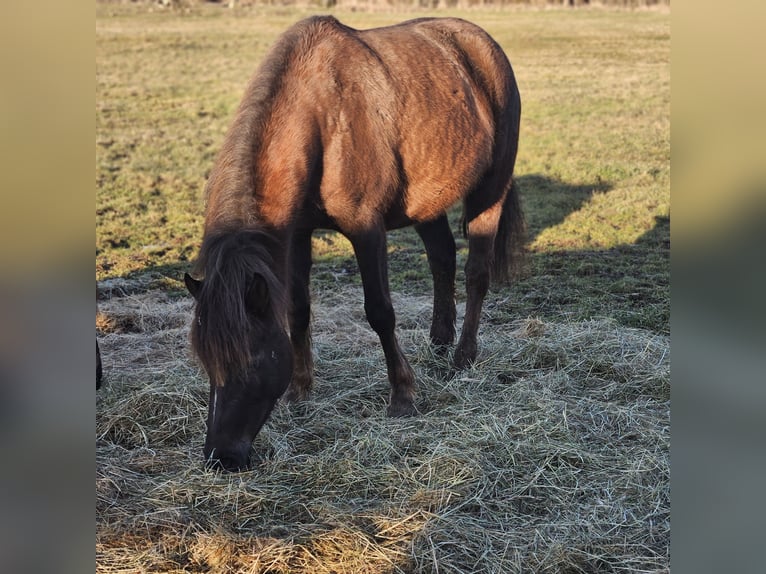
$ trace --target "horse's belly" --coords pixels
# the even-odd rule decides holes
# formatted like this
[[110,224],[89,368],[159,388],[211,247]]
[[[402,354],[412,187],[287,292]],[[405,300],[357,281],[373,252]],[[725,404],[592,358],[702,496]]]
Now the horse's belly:
[[410,185],[406,192],[406,201],[404,215],[408,220],[416,222],[428,221],[434,219],[442,214],[465,195],[464,187],[446,183],[442,185]]
[[491,151],[489,144],[485,145],[481,138],[477,138],[477,145],[470,150],[458,148],[433,154],[423,159],[407,173],[407,187],[404,192],[404,210],[407,217],[416,222],[434,219],[462,199],[476,187],[489,166]]

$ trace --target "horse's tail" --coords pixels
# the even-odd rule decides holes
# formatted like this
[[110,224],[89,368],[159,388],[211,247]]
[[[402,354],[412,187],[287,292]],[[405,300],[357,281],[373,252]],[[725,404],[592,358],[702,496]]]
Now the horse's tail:
[[494,242],[494,256],[491,266],[491,278],[497,284],[508,283],[514,278],[518,276],[522,268],[525,257],[524,245],[526,240],[526,226],[515,178],[512,178],[507,191],[503,205],[496,236]]

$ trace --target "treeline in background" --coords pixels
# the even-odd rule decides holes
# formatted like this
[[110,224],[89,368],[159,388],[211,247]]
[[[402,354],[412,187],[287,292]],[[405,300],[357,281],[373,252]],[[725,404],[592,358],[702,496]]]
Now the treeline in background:
[[585,6],[604,6],[634,8],[657,6],[670,6],[670,0],[100,0],[101,2],[130,3],[157,4],[166,7],[188,7],[195,4],[218,4],[230,7],[241,7],[261,5],[286,6],[301,6],[342,7],[362,9],[406,8],[457,8],[525,6],[543,7],[568,6],[572,7]]

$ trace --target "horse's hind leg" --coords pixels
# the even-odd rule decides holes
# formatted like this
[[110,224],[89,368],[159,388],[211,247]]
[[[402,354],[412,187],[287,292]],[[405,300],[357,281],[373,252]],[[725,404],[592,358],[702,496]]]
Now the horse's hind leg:
[[313,365],[310,328],[310,303],[309,280],[312,263],[311,252],[311,232],[302,232],[295,235],[292,242],[291,271],[291,293],[292,301],[289,324],[294,356],[294,365],[293,378],[285,396],[286,400],[291,402],[307,398],[313,382]]
[[368,322],[380,338],[386,361],[388,376],[391,387],[390,403],[387,411],[389,416],[408,416],[418,414],[414,404],[414,374],[398,343],[395,334],[395,316],[390,296],[387,272],[386,233],[381,226],[349,237],[353,246],[359,266],[363,284],[365,301],[364,306]]
[[419,224],[414,227],[424,243],[433,280],[434,297],[432,322],[430,334],[431,342],[436,348],[437,352],[444,352],[449,345],[454,341],[455,333],[455,322],[456,314],[454,288],[456,269],[456,250],[454,238],[450,229],[447,216],[444,215],[436,220]]
[[475,360],[477,353],[477,335],[483,303],[490,284],[490,272],[494,242],[502,210],[502,206],[505,195],[504,193],[493,202],[487,201],[486,197],[479,198],[482,194],[476,194],[467,198],[465,207],[469,248],[469,252],[465,267],[466,292],[467,296],[465,316],[460,338],[453,357],[454,366],[462,370]]

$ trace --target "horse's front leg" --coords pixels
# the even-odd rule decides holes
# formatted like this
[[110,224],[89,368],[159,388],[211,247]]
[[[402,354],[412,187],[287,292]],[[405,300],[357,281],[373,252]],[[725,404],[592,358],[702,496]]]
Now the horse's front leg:
[[384,227],[380,226],[371,230],[349,236],[353,246],[362,277],[365,301],[364,306],[368,322],[380,338],[386,361],[388,376],[391,387],[390,403],[387,412],[388,416],[412,416],[418,413],[414,403],[415,394],[414,374],[398,343],[395,334],[395,316],[390,296],[387,271],[386,235]]
[[311,308],[309,286],[310,272],[312,264],[311,243],[311,231],[296,234],[292,242],[292,250],[290,262],[291,278],[290,286],[292,301],[289,324],[294,357],[294,367],[292,381],[285,394],[285,399],[289,402],[302,400],[308,397],[313,383],[313,365],[310,323]]
[[454,287],[456,271],[456,247],[446,214],[436,220],[419,224],[414,227],[424,243],[433,280],[433,313],[430,334],[430,339],[437,352],[446,352],[448,346],[454,341],[456,312]]

